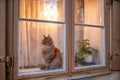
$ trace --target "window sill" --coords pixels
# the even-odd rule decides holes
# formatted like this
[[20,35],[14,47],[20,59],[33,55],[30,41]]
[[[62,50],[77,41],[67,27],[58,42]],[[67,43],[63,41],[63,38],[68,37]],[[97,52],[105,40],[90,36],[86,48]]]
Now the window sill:
[[81,78],[90,77],[94,77],[104,75],[109,74],[112,72],[108,69],[101,69],[103,70],[99,69],[99,70],[90,71],[86,72],[88,71],[81,72],[77,72],[72,74],[68,74],[62,73],[58,75],[59,74],[53,75],[49,76],[51,75],[46,76],[42,76],[40,77],[39,75],[33,76],[29,76],[25,77],[25,76],[18,77],[18,79],[27,80],[40,80],[38,79],[43,80],[57,80],[55,79],[59,80],[63,80],[74,79]]
[[[111,71],[109,70],[105,70],[107,71],[99,71],[95,73],[77,73],[70,76],[62,77],[57,78],[57,80],[63,80],[76,79],[81,78],[94,77],[104,75],[111,74]],[[56,78],[52,79],[48,79],[51,80],[56,80]]]

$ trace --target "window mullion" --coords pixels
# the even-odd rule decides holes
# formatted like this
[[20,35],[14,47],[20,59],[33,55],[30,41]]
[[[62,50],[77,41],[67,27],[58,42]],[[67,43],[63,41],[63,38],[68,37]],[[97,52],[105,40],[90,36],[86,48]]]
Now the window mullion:
[[71,7],[72,3],[73,0],[64,0],[66,1],[65,6],[66,6],[66,10],[64,11],[66,11],[65,15],[66,19],[66,55],[67,55],[66,59],[68,63],[67,66],[67,70],[70,74],[72,71],[72,45],[73,47],[72,42],[72,37],[73,39],[72,34],[72,23],[73,25],[72,16],[72,5]]
[[95,25],[87,24],[77,24],[79,23],[73,25],[84,26],[91,27],[95,27],[98,28],[96,27],[100,28],[104,28],[104,26]]
[[20,18],[18,19],[21,21],[27,21],[38,22],[51,23],[61,24],[65,24],[65,22],[52,21],[44,20],[32,19]]

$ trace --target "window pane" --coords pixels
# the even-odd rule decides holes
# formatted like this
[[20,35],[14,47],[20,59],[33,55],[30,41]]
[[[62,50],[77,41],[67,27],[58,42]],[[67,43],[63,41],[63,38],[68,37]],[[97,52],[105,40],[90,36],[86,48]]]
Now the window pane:
[[103,12],[102,7],[102,0],[75,0],[75,12],[74,10],[75,16],[75,23],[81,23],[95,25],[103,25],[103,17],[102,12],[103,14],[102,10]]
[[60,21],[64,21],[64,0],[20,0],[20,16],[19,14],[20,18],[38,19],[43,20]]
[[19,61],[18,59],[19,63],[18,65],[19,69],[19,73],[29,72],[33,72],[38,71],[42,73],[44,73],[44,71],[50,72],[51,71],[59,70],[61,71],[65,70],[65,25],[63,24],[44,23],[40,22],[34,22],[20,21],[19,30]]
[[83,26],[85,27],[79,26],[75,26],[74,37],[75,35],[74,42],[74,47],[75,63],[75,67],[80,67],[84,66],[85,69],[85,66],[90,67],[88,66],[99,65],[104,65],[105,63],[105,57],[104,59],[105,54],[104,49],[105,49],[105,45],[103,41],[104,37],[101,35],[103,35],[103,31],[105,31],[101,28],[91,27]]

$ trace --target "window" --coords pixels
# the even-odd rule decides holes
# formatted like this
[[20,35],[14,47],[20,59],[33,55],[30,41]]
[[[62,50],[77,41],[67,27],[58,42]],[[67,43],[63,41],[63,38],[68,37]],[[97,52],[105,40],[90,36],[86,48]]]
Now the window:
[[14,49],[16,53],[15,56],[17,56],[17,62],[15,65],[15,69],[17,73],[18,78],[25,77],[39,76],[43,76],[47,75],[47,77],[52,75],[53,76],[61,74],[62,75],[70,75],[75,73],[76,72],[84,71],[90,69],[100,70],[106,69],[108,70],[107,66],[108,66],[106,59],[107,52],[106,49],[106,39],[105,35],[106,27],[104,21],[105,21],[104,10],[104,0],[19,0],[18,3],[20,5],[15,5],[16,3],[14,4],[15,10],[19,15],[19,17],[16,17],[14,21],[15,21],[14,32],[15,37],[14,38]]
[[32,72],[45,73],[60,71],[65,71],[66,63],[66,26],[64,14],[65,14],[65,10],[64,6],[65,1],[63,0],[25,0],[20,0],[20,6],[19,11],[20,9],[19,22],[19,49],[18,53],[19,57],[18,63],[19,73],[20,75],[27,74]]
[[75,69],[78,69],[91,67],[100,66],[104,66],[105,64],[105,29],[104,24],[103,20],[104,21],[102,3],[103,3],[102,0],[75,0],[74,7],[74,21],[75,19],[74,24],[74,45],[75,65],[74,63]]

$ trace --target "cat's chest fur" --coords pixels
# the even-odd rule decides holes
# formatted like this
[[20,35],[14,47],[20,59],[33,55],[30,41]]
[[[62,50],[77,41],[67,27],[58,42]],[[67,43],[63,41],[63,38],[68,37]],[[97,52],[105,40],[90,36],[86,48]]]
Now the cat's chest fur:
[[54,52],[54,46],[51,46],[43,45],[43,49],[44,53],[47,53],[45,54],[52,52]]

